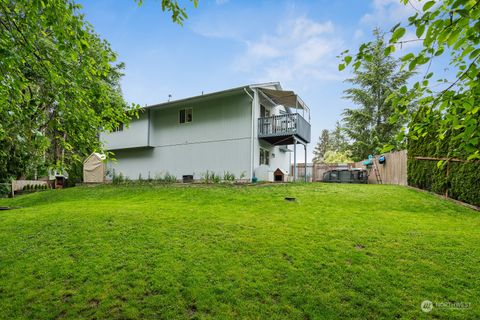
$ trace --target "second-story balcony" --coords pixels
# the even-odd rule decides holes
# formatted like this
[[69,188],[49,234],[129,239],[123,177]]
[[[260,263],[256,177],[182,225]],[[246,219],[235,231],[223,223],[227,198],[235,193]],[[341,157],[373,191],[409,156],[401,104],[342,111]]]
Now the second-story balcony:
[[282,145],[286,145],[293,144],[295,139],[299,140],[304,143],[309,143],[311,136],[311,126],[299,113],[290,113],[292,114],[287,114],[258,118],[258,137],[263,139],[273,144]]

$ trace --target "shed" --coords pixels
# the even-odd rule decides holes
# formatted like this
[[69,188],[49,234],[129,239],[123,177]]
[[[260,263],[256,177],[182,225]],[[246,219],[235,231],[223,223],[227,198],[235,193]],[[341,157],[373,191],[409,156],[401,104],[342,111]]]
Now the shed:
[[101,183],[105,182],[105,165],[104,161],[107,157],[105,155],[97,153],[93,153],[83,162],[83,179],[84,183]]

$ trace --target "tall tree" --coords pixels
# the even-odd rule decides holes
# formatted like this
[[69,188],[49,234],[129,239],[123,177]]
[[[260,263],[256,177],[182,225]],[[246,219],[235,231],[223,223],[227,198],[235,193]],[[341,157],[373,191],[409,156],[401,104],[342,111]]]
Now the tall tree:
[[349,151],[349,145],[342,128],[341,123],[337,121],[334,129],[329,132],[329,151],[335,151],[345,153],[343,152]]
[[[80,12],[81,7],[72,0],[0,0],[0,182],[23,175],[45,174],[50,168],[57,168],[78,171],[85,156],[92,152],[103,150],[97,134],[102,130],[109,131],[121,124],[127,124],[136,113],[137,105],[128,106],[124,101],[119,85],[124,64],[116,62],[117,56],[108,43],[99,37]],[[173,21],[181,24],[186,17],[185,10],[174,0],[162,0],[162,10],[171,12]],[[196,7],[198,1],[192,0]]]
[[323,160],[325,153],[328,151],[330,139],[329,134],[329,130],[325,129],[322,132],[318,142],[313,152],[314,156],[313,161],[315,163],[321,163]]
[[[389,54],[405,43],[413,41],[421,41],[422,49],[407,53],[401,58],[404,69],[413,70],[419,66],[424,66],[423,77],[408,87],[406,83],[391,94],[392,104],[395,108],[394,121],[398,118],[408,117],[410,125],[406,135],[411,139],[423,138],[431,128],[435,126],[435,137],[440,140],[453,136],[459,146],[444,156],[462,157],[468,160],[480,159],[480,47],[480,0],[445,0],[440,2],[426,1],[420,6],[414,6],[416,11],[408,20],[406,24],[397,23],[392,29],[389,45],[383,54]],[[344,69],[346,65],[352,64],[354,69],[359,69],[373,58],[368,49],[372,43],[366,43],[361,45],[354,57],[346,51],[342,53],[343,60],[338,69]],[[452,77],[436,77],[432,68],[436,63],[446,68],[444,60],[448,60],[448,68],[455,73]],[[408,106],[413,103],[418,105],[417,112],[408,113]],[[409,0],[401,0],[405,6],[413,6]],[[415,34],[417,38],[404,39],[407,34]]]
[[395,138],[405,123],[404,118],[400,118],[395,122],[389,122],[390,117],[394,114],[394,107],[388,98],[392,92],[405,85],[412,72],[399,69],[399,61],[389,55],[384,54],[388,44],[384,39],[384,35],[379,29],[375,29],[373,33],[375,37],[375,41],[369,44],[367,49],[371,55],[371,59],[363,64],[360,68],[353,70],[353,77],[346,81],[354,86],[344,91],[346,97],[358,107],[345,109],[343,113],[342,129],[350,143],[350,149],[354,160],[363,160],[370,154],[380,151],[385,144],[393,144],[398,145]]

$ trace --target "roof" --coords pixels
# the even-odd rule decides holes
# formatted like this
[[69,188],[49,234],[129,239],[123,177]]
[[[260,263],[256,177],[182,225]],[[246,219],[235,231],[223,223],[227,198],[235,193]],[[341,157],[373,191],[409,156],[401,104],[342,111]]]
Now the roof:
[[276,104],[299,109],[308,109],[301,98],[293,91],[278,90],[274,90],[265,88],[260,88],[261,93],[262,92],[271,100]]
[[201,100],[205,99],[206,100],[211,98],[215,96],[226,96],[241,92],[247,89],[259,88],[268,89],[274,87],[278,90],[283,90],[279,82],[266,82],[268,83],[263,83],[246,85],[215,92],[204,94],[186,98],[170,101],[152,105],[146,106],[145,105],[144,109],[158,108],[172,106],[196,100]]

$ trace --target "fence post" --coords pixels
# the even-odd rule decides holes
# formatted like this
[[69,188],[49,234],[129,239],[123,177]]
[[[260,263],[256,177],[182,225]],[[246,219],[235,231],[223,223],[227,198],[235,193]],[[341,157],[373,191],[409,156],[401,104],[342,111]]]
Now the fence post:
[[449,179],[448,181],[449,175],[449,164],[450,162],[451,161],[447,160],[446,177],[446,187],[445,196],[446,198],[450,197],[448,195],[448,187]]

